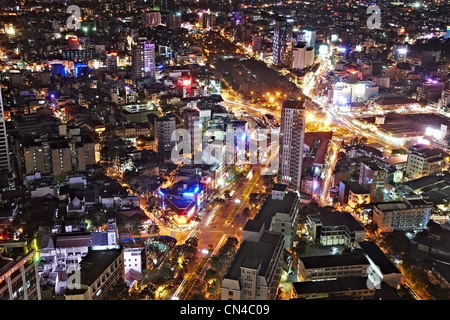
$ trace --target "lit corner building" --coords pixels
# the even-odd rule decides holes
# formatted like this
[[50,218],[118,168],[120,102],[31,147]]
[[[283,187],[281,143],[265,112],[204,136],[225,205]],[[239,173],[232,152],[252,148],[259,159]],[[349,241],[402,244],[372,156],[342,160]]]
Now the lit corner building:
[[161,206],[163,214],[174,222],[175,225],[180,228],[186,228],[197,216],[197,214],[205,200],[208,198],[208,184],[212,181],[209,178],[205,183],[191,182],[187,182],[182,180],[175,183],[168,189],[163,189],[158,192],[161,198]]
[[136,84],[138,80],[144,79],[144,80],[155,77],[155,44],[145,38],[138,38],[137,43],[135,43],[132,49],[132,79],[134,84]]
[[35,260],[35,256],[36,252],[34,250],[28,251],[26,243],[22,242],[13,241],[11,242],[0,242],[0,300],[41,300],[39,281],[39,276],[37,270],[37,264]]
[[280,183],[288,185],[288,187],[298,191],[301,191],[301,182],[302,168],[305,127],[305,110],[304,101],[301,101],[293,99],[283,101],[281,110],[280,137],[280,147],[279,154],[280,158],[278,175]]

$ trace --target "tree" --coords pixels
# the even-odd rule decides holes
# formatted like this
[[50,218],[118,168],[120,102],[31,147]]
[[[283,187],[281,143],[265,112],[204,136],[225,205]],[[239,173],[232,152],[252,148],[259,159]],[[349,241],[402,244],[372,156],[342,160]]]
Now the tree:
[[376,222],[372,221],[372,222],[366,225],[365,228],[369,233],[374,234],[378,229],[378,224]]
[[247,207],[243,209],[242,213],[244,218],[248,218],[250,217],[250,213],[251,211],[249,207]]
[[385,235],[383,241],[385,246],[388,247],[393,254],[398,254],[407,253],[409,250],[411,244],[409,238],[402,232],[393,232]]
[[122,278],[120,278],[117,283],[112,286],[107,292],[104,298],[104,300],[124,300],[128,298],[129,297],[128,292],[128,288],[125,282]]
[[204,280],[207,282],[211,280],[216,279],[217,275],[217,271],[214,269],[208,268],[205,274]]
[[396,149],[392,149],[392,154],[395,155],[399,155],[397,154],[404,155],[408,153],[407,150],[406,150],[402,148],[398,148]]

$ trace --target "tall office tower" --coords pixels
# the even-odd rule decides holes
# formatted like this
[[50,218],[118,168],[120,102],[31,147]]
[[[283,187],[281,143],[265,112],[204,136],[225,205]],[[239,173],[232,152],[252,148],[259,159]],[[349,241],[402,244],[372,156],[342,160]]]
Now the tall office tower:
[[387,174],[387,170],[383,168],[374,161],[368,161],[364,162],[361,162],[360,165],[359,184],[366,188],[370,193],[370,202],[380,202],[384,201],[385,188],[386,184]]
[[308,67],[312,66],[314,63],[314,47],[309,47],[306,49],[305,56],[305,66]]
[[280,146],[279,153],[280,157],[279,166],[279,183],[288,185],[289,188],[300,191],[301,187],[302,162],[303,158],[303,149],[305,126],[305,110],[304,101],[301,101],[293,99],[289,99],[282,102],[281,117],[280,140]]
[[134,84],[138,79],[153,78],[155,75],[155,44],[152,43],[144,38],[139,38],[137,43],[133,46],[132,51],[132,79]]
[[296,45],[293,49],[293,63],[292,67],[297,70],[301,70],[305,68],[305,63],[306,51],[307,47],[305,42],[300,42],[296,44]]
[[63,180],[67,175],[72,173],[72,169],[71,150],[67,140],[62,140],[60,141],[53,141],[50,143],[51,153],[51,158],[53,171],[52,172],[55,180]]
[[157,146],[157,149],[159,153],[171,152],[175,145],[175,141],[171,140],[172,133],[176,130],[176,118],[174,114],[169,114],[160,118],[155,118],[154,122],[155,134],[155,138]]
[[166,15],[166,26],[170,29],[174,29],[181,28],[181,13],[179,12],[175,13],[170,13]]
[[157,26],[161,24],[161,12],[157,11],[150,11],[148,10],[144,12],[145,26],[146,27],[153,26]]
[[393,45],[393,53],[392,51],[393,60],[397,62],[397,63],[402,62],[406,62],[407,52],[407,45]]
[[177,7],[175,1],[176,0],[157,0],[155,1],[154,2],[154,10],[163,12],[164,13],[170,12],[173,13],[176,11]]
[[191,108],[184,110],[184,125],[185,129],[189,131],[191,142],[191,152],[192,158],[195,162],[195,155],[200,153],[200,160],[201,162],[202,133],[200,118],[200,110]]
[[0,90],[0,171],[8,171],[8,173],[11,169],[9,154],[8,141],[4,116],[3,97],[2,99],[1,87]]
[[112,72],[117,72],[117,62],[118,58],[117,56],[117,52],[112,52],[108,54],[107,55],[106,63],[107,67],[107,71]]
[[258,35],[253,35],[252,38],[252,49],[255,53],[255,51],[260,51],[262,47],[262,37]]
[[291,25],[286,19],[282,17],[278,17],[275,21],[274,33],[273,42],[273,64],[278,65],[285,65],[288,61],[288,57],[292,48],[292,38]]

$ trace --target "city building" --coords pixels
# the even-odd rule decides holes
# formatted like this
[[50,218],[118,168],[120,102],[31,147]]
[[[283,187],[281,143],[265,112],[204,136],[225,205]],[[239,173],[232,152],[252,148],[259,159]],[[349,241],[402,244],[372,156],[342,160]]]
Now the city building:
[[169,114],[162,117],[155,118],[154,121],[155,138],[157,146],[158,153],[164,153],[171,152],[175,146],[175,141],[172,141],[172,134],[176,128],[176,118],[174,114]]
[[0,171],[5,171],[9,172],[11,169],[10,157],[9,152],[8,142],[8,138],[5,121],[5,116],[4,112],[3,99],[1,89],[0,90]]
[[359,300],[372,299],[375,295],[375,288],[369,288],[367,285],[367,278],[359,277],[355,278],[346,278],[334,280],[318,281],[294,282],[292,284],[292,292],[291,299],[335,299],[339,300],[344,299]]
[[145,23],[145,27],[153,26],[157,26],[161,24],[161,12],[157,11],[147,11],[144,13]]
[[226,150],[225,161],[226,159],[226,164],[230,164],[241,165],[247,162],[248,141],[248,122],[244,120],[234,120],[229,123],[227,127]]
[[297,192],[286,191],[286,185],[280,184],[275,184],[270,195],[265,199],[263,204],[253,219],[247,221],[243,229],[243,238],[251,240],[256,240],[264,230],[270,232],[279,233],[283,235],[285,248],[289,250],[292,249],[293,239],[297,229],[297,216],[300,198]]
[[380,202],[384,201],[385,191],[387,176],[388,172],[374,161],[369,162],[361,162],[360,166],[359,183],[370,192],[370,202]]
[[301,190],[302,160],[303,162],[303,147],[305,127],[305,110],[304,101],[290,99],[283,101],[281,109],[280,138],[280,148],[279,152],[280,158],[279,170],[278,174],[280,183],[288,185],[288,187],[297,190]]
[[136,81],[142,79],[155,78],[155,44],[149,41],[144,38],[139,38],[132,48],[132,75],[133,83],[138,82]]
[[280,282],[283,260],[283,235],[279,233],[275,233],[266,231],[262,231],[259,235],[258,239],[251,240],[247,239],[243,239],[237,252],[221,283],[221,300],[274,300],[276,296],[278,286]]
[[66,175],[72,173],[72,165],[71,150],[68,141],[64,140],[58,141],[52,141],[50,144],[51,154],[52,172],[54,176],[55,180],[60,180],[64,179]]
[[195,220],[196,216],[207,196],[206,190],[202,184],[195,182],[191,182],[182,180],[175,183],[168,189],[162,189],[158,192],[161,198],[161,208],[164,215],[172,220],[174,224],[181,228],[186,227],[191,221]]
[[340,278],[359,277],[367,277],[368,269],[370,265],[366,257],[361,253],[352,253],[354,254],[334,255],[300,257],[298,265],[298,277],[299,281],[314,281],[335,280]]
[[416,145],[412,146],[408,149],[408,155],[406,167],[406,176],[410,179],[416,179],[425,176],[442,173],[442,172],[445,167],[445,156],[444,152],[440,149],[432,148],[427,145],[421,144]]
[[[104,250],[89,250],[88,254],[84,257],[80,263],[80,269],[75,271],[75,275],[68,275],[71,276],[75,276],[74,280],[73,288],[68,287],[66,291],[66,300],[99,300],[104,299],[108,292],[117,282],[121,280],[125,281],[123,248],[120,246],[114,249]],[[79,277],[76,276],[79,271]]]
[[107,71],[112,72],[117,72],[117,68],[118,58],[117,52],[112,52],[107,54],[106,63]]
[[392,54],[393,60],[397,62],[398,63],[402,62],[406,62],[408,49],[407,50],[407,45],[395,44],[393,45]]
[[349,248],[355,248],[358,242],[362,241],[366,234],[365,230],[355,219],[349,212],[326,212],[325,213],[319,214],[307,215],[308,226],[311,234],[312,240],[324,246],[343,245]]
[[41,300],[39,281],[39,276],[37,270],[37,265],[35,259],[35,251],[33,250],[29,251],[25,242],[10,241],[12,242],[0,242],[0,300]]
[[400,230],[421,230],[426,228],[431,212],[433,206],[432,203],[422,199],[403,199],[402,201],[384,202],[374,204],[373,215],[373,220],[378,226],[379,232],[390,232]]
[[365,205],[370,203],[371,202],[370,191],[366,188],[359,184],[351,184],[349,188],[348,203],[349,207],[355,208],[359,205]]
[[300,42],[295,45],[293,49],[293,63],[292,68],[298,70],[303,70],[306,66],[307,68],[306,61],[306,51],[307,47],[305,42]]
[[202,129],[200,119],[200,112],[198,109],[190,108],[183,111],[184,128],[189,132],[190,144],[190,152],[186,152],[191,155],[191,159],[194,161],[199,158],[201,162],[202,135]]
[[289,65],[289,57],[292,45],[292,36],[291,25],[286,18],[282,17],[277,17],[275,20],[274,32],[273,41],[273,64],[278,65]]

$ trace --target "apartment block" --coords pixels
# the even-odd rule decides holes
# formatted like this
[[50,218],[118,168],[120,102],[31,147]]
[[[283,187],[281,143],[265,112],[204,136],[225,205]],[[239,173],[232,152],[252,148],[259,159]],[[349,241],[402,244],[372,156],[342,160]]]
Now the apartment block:
[[377,223],[380,232],[390,232],[400,230],[421,230],[426,228],[431,212],[433,206],[432,203],[422,199],[404,199],[401,201],[378,203],[374,205],[373,216],[373,221]]

